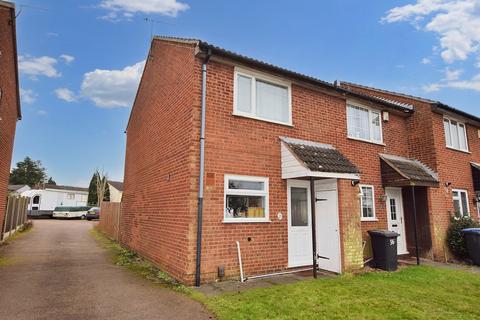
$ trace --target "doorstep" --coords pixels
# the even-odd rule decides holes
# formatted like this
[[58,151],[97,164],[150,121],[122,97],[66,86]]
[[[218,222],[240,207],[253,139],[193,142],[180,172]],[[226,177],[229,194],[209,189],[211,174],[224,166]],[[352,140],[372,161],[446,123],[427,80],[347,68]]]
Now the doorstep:
[[[193,288],[208,296],[214,296],[226,293],[231,293],[244,291],[259,288],[265,288],[277,285],[281,285],[295,283],[301,281],[313,279],[311,270],[308,272],[301,272],[281,275],[277,275],[269,277],[246,280],[245,282],[235,281],[227,281],[205,284],[198,288]],[[318,279],[333,277],[335,275],[318,271]]]

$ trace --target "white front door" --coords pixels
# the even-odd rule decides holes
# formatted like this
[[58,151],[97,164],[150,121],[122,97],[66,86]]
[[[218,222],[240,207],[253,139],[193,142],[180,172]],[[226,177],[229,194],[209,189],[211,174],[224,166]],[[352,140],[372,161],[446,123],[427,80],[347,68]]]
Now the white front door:
[[288,267],[294,267],[312,265],[312,245],[310,191],[309,181],[301,180],[287,180],[288,192],[287,196],[288,200]]
[[387,203],[388,229],[397,233],[400,235],[397,239],[397,251],[399,255],[408,253],[407,249],[404,219],[402,188],[386,188]]
[[336,178],[327,180],[320,180],[315,183],[316,199],[316,236],[318,264],[319,269],[321,269],[337,273],[341,273],[341,257],[339,225],[338,196],[337,183]]

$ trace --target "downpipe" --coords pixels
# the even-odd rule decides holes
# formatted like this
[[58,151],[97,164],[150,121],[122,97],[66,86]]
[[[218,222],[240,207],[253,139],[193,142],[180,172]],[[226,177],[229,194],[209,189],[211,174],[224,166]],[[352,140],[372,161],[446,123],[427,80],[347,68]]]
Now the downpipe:
[[201,102],[201,115],[200,138],[200,142],[199,185],[198,200],[197,223],[196,265],[195,278],[195,286],[199,287],[201,283],[201,258],[202,234],[203,212],[203,208],[204,188],[203,184],[204,180],[205,135],[206,113],[206,105],[207,65],[211,56],[211,51],[209,48],[202,65],[202,79]]

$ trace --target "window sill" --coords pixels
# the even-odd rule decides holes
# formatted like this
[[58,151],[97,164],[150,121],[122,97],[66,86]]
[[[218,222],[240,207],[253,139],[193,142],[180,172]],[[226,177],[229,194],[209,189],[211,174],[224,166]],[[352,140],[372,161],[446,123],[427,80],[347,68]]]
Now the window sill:
[[461,152],[467,154],[471,154],[471,152],[466,150],[457,149],[452,147],[448,147],[448,145],[446,148],[453,151]]
[[380,146],[385,146],[387,145],[382,142],[377,142],[363,139],[351,137],[348,137],[348,139],[361,142],[372,144]]
[[261,121],[267,122],[271,123],[285,126],[293,128],[294,127],[292,123],[287,123],[279,121],[264,119],[266,118],[257,117],[252,115],[236,112],[231,113],[235,116],[240,117],[256,120]]
[[380,219],[374,218],[361,218],[361,222],[378,222],[379,220]]
[[221,222],[226,224],[245,223],[270,223],[271,221],[270,219],[266,218],[235,218],[231,219],[225,219]]

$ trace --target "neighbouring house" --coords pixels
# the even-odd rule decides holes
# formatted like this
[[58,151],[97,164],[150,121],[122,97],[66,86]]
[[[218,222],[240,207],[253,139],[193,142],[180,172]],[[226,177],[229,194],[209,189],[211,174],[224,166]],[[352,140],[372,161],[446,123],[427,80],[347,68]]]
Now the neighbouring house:
[[26,191],[21,194],[23,196],[29,197],[30,201],[28,207],[28,215],[32,217],[47,216],[51,216],[55,207],[65,206],[70,207],[87,206],[88,194],[88,188],[55,185],[51,184],[46,184],[39,188],[33,189]]
[[109,189],[110,195],[110,202],[120,202],[122,201],[123,187],[123,182],[113,181],[109,180],[111,181],[107,181]]
[[21,195],[22,193],[26,191],[31,190],[31,188],[27,185],[8,185],[8,193],[11,195]]
[[16,122],[21,119],[21,114],[19,94],[19,84],[17,58],[16,31],[15,12],[15,4],[4,1],[0,1],[0,226],[3,226],[5,213],[9,178],[16,126]]
[[[126,162],[120,226],[120,242],[155,263],[186,284],[216,281],[223,272],[226,277],[238,276],[240,272],[238,255],[240,246],[244,273],[249,276],[301,269],[315,265],[324,270],[338,273],[359,269],[370,255],[367,231],[373,229],[389,229],[399,232],[398,255],[413,254],[412,239],[417,235],[422,256],[443,260],[447,254],[444,239],[450,213],[473,214],[474,177],[480,167],[480,119],[438,103],[422,104],[421,100],[371,89],[351,88],[341,83],[333,84],[291,71],[223,49],[200,40],[154,36],[127,128]],[[462,173],[456,178],[456,171],[460,166]],[[414,229],[414,215],[418,223]]]

